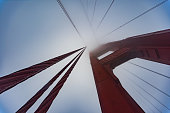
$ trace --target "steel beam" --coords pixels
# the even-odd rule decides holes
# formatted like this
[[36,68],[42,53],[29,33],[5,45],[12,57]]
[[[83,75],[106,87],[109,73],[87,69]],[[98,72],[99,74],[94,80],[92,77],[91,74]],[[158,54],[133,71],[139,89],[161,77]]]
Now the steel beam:
[[112,68],[114,68],[119,65],[133,58],[140,58],[152,61],[170,65],[170,29],[167,30],[159,31],[158,32],[150,33],[142,35],[131,37],[130,37],[126,39],[114,42],[111,42],[100,47],[91,53],[97,57],[103,54],[108,51],[115,51],[111,54],[99,61],[103,64],[108,64],[112,65]]
[[[112,42],[105,44],[91,52],[90,55],[91,64],[93,72],[97,90],[100,103],[101,107],[103,113],[142,113],[144,112],[130,96],[126,91],[121,85],[119,81],[112,71],[115,67],[131,59],[136,58],[140,58],[152,61],[170,65],[170,29],[166,30],[165,30],[146,34],[127,38],[123,40]],[[98,59],[99,56],[109,51],[114,51],[113,53],[99,60]]]
[[90,55],[90,59],[93,72],[95,82],[98,94],[100,104],[102,112],[103,113],[144,113],[144,112],[141,108],[133,99],[126,91],[122,86],[116,76],[112,73],[112,69],[111,68],[106,66],[104,67],[99,61],[96,57],[91,54]]

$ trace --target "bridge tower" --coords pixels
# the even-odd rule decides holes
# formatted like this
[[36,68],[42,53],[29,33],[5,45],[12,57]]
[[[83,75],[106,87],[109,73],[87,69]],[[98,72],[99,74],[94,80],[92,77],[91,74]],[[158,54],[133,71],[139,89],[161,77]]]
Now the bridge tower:
[[[170,29],[137,36],[132,37],[122,40],[105,44],[91,52],[90,53],[90,59],[94,77],[97,91],[102,112],[103,113],[145,113],[142,109],[127,92],[122,86],[119,80],[112,71],[114,68],[127,61],[134,58],[139,58],[148,60],[165,64],[170,65]],[[75,57],[58,73],[46,84],[29,100],[16,112],[18,113],[22,113],[27,111],[41,96],[53,83],[64,71],[68,68],[68,69],[64,75],[40,105],[35,112],[38,113],[46,113],[57,95],[69,76],[76,64],[85,50],[85,47],[84,47],[54,58],[18,71],[2,77],[0,79],[0,93],[2,93],[35,75],[51,66],[69,56],[79,51],[81,52]],[[112,51],[113,53],[101,59],[97,58],[108,51]]]

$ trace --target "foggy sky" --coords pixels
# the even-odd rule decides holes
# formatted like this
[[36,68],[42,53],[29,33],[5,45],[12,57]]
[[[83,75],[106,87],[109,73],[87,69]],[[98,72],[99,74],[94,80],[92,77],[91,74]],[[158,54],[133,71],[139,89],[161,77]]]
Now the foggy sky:
[[[86,46],[88,46],[88,48],[74,69],[50,108],[48,112],[51,113],[100,113],[101,111],[91,68],[89,61],[88,53],[90,49],[95,47],[99,44],[103,44],[111,41],[120,40],[128,37],[170,28],[170,1],[157,8],[113,33],[107,37],[100,38],[105,34],[157,4],[163,0],[116,0],[104,20],[99,29],[95,29],[111,1],[112,0],[98,0],[94,17],[92,22],[92,12],[94,5],[94,0],[88,0],[88,7],[87,4],[87,0],[82,0],[89,18],[92,23],[92,27],[90,27],[79,0],[62,0],[63,5],[64,5],[82,36],[83,37],[79,37],[72,25],[55,0],[0,0],[0,76],[3,76],[27,67],[76,49]],[[123,70],[121,69],[124,68],[130,70],[149,82],[170,94],[170,89],[167,87],[170,85],[170,81],[161,77],[157,77],[152,73],[127,63],[125,63],[113,70],[115,74],[120,80],[123,86],[144,110],[146,113],[158,112],[155,108],[132,90],[134,87],[147,98],[164,113],[170,113],[167,109],[162,106],[128,80],[128,78],[132,79],[137,82],[137,83],[155,96],[155,97],[168,106],[170,106],[170,99],[152,88]],[[46,83],[76,55],[73,55],[62,61],[22,83],[7,91],[0,95],[0,113],[11,113],[15,112],[26,102]],[[170,76],[170,66],[153,62],[140,59],[134,59],[130,61],[136,63],[169,76]],[[48,94],[55,84],[35,103],[35,105],[27,113],[31,113],[35,111],[39,105]]]

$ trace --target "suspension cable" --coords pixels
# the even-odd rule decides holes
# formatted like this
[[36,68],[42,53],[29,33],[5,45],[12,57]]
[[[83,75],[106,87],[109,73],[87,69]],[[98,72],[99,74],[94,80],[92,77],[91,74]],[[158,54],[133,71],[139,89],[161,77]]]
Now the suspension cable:
[[151,94],[139,85],[133,80],[129,77],[127,76],[126,76],[130,82],[131,80],[133,84],[134,84],[141,89],[146,93],[149,95],[159,103],[167,109],[170,110],[170,108],[169,108],[164,104],[161,102]]
[[95,40],[97,44],[99,44],[94,31],[92,25],[92,23],[91,23],[86,10],[83,4],[82,0],[80,0],[80,3],[83,9],[83,11],[88,22],[91,30],[93,34],[94,38],[94,40]]
[[32,77],[46,69],[60,61],[75,53],[80,50],[84,48],[80,48],[80,49],[75,50],[71,52],[64,54],[48,60],[42,62],[31,66],[20,70],[12,73],[8,75],[1,77],[0,78],[0,94],[4,92],[5,91],[10,90],[8,89],[12,88],[17,85]]
[[147,13],[160,6],[164,3],[168,1],[169,0],[166,0],[162,1],[162,2],[147,10],[139,15],[128,21],[116,28],[110,32],[104,35],[103,37],[105,37],[111,34],[121,28],[133,21],[146,14]]
[[135,91],[148,102],[158,111],[161,113],[162,113],[154,104],[141,93],[137,91],[135,87],[131,88]]
[[88,15],[87,11],[84,6],[82,0],[80,0],[80,3],[83,9],[83,11],[85,15],[87,20],[91,27],[91,23],[89,18]]
[[163,77],[165,77],[169,79],[170,79],[170,77],[165,75],[152,70],[147,68],[134,63],[130,62],[128,62],[128,63],[141,68],[149,71],[154,73]]
[[112,1],[108,8],[104,14],[104,15],[100,21],[97,27],[97,30],[99,28],[106,16],[109,11],[115,0],[112,0]]
[[94,5],[93,11],[92,18],[91,22],[93,22],[94,17],[96,8],[97,0],[95,0]]
[[147,84],[151,86],[155,89],[162,93],[168,97],[170,97],[170,95],[165,92],[164,92],[158,88],[146,81],[141,78],[135,74],[124,68],[122,68],[131,74],[132,75],[136,77]]
[[[138,94],[138,95],[135,96],[141,99],[140,100],[144,100],[142,99],[143,98],[143,96],[139,95],[139,92],[137,91],[137,89],[134,89],[134,87],[133,88],[128,86],[127,87],[129,87],[133,92],[135,92],[136,94]],[[149,110],[152,111],[153,113],[156,113],[149,107]],[[157,109],[156,106],[154,106],[151,104],[152,106]],[[145,107],[146,105],[143,104]],[[145,99],[146,101],[149,102]],[[158,110],[160,112],[160,110]],[[141,104],[142,104],[142,103]],[[148,107],[148,106],[147,107]]]
[[35,112],[36,113],[46,113],[50,107],[56,97],[66,81],[72,71],[82,55],[85,50],[84,48],[83,51],[81,53],[71,66],[60,80],[51,91],[48,95],[43,101],[40,105]]
[[80,38],[84,40],[83,41],[85,40],[82,38],[82,36],[75,25],[68,13],[64,7],[60,0],[56,0],[60,6],[67,17],[75,29],[78,34]]
[[77,58],[78,58],[78,56],[82,53],[83,49],[79,54],[72,59],[62,70],[58,73],[47,83],[38,91],[35,95],[22,106],[16,113],[22,113],[27,112],[30,107],[41,97],[44,93],[56,80],[60,75],[61,77],[61,75],[69,66],[69,64],[70,66],[72,62]]

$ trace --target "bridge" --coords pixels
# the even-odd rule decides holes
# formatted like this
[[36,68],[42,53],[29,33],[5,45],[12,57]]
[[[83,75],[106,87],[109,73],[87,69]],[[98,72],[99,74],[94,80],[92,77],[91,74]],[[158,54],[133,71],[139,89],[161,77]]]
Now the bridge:
[[[147,61],[156,62],[160,64],[170,65],[170,29],[165,29],[167,30],[163,30],[140,35],[130,37],[126,37],[125,39],[110,42],[99,46],[92,50],[88,51],[90,62],[91,68],[92,70],[98,98],[102,113],[143,113],[147,111],[141,107],[142,105],[138,103],[122,84],[118,74],[117,76],[115,72],[114,72],[116,68],[118,68],[127,63],[135,67],[137,67],[154,74],[154,76],[158,76],[164,79],[170,79],[170,76],[160,73],[159,70],[153,70],[149,68],[133,62],[131,60],[136,58],[143,59]],[[33,64],[33,65],[10,74],[4,75],[0,78],[0,93],[1,95],[10,89],[11,89],[37,75],[41,72],[53,66],[61,61],[70,57],[71,56],[75,56],[71,60],[42,87],[26,102],[15,112],[20,113],[24,113],[28,111],[54,83],[58,80],[58,81],[49,93],[43,100],[39,105],[35,112],[38,113],[47,113],[55,99],[57,100],[57,96],[69,77],[72,75],[72,72],[85,51],[89,47],[85,47],[79,48],[70,52],[64,53],[54,58],[52,58],[37,64]],[[137,79],[155,90],[155,92],[164,96],[169,99],[170,95],[169,93],[161,89],[151,82],[142,78],[142,77],[127,68],[122,67],[125,73],[122,77],[129,83],[137,87],[152,98],[158,105],[164,108],[167,113],[170,111],[170,108],[168,104],[163,102],[139,83],[127,76],[126,74],[129,74]],[[140,92],[134,87],[130,87],[134,93],[151,105],[154,111],[149,106],[149,111],[162,113],[162,110],[160,109]],[[85,44],[86,42],[71,18],[61,1],[57,0],[58,3],[61,8],[73,26],[79,37]],[[129,21],[125,23],[103,36],[103,38],[107,36],[126,25],[157,7],[165,3],[166,1],[161,2],[155,6],[146,11]],[[114,2],[113,0],[110,5],[103,17],[98,25],[100,27],[104,19]],[[84,6],[81,0],[82,7],[84,7],[84,12],[90,25],[90,21]],[[97,1],[95,0],[95,5]]]

